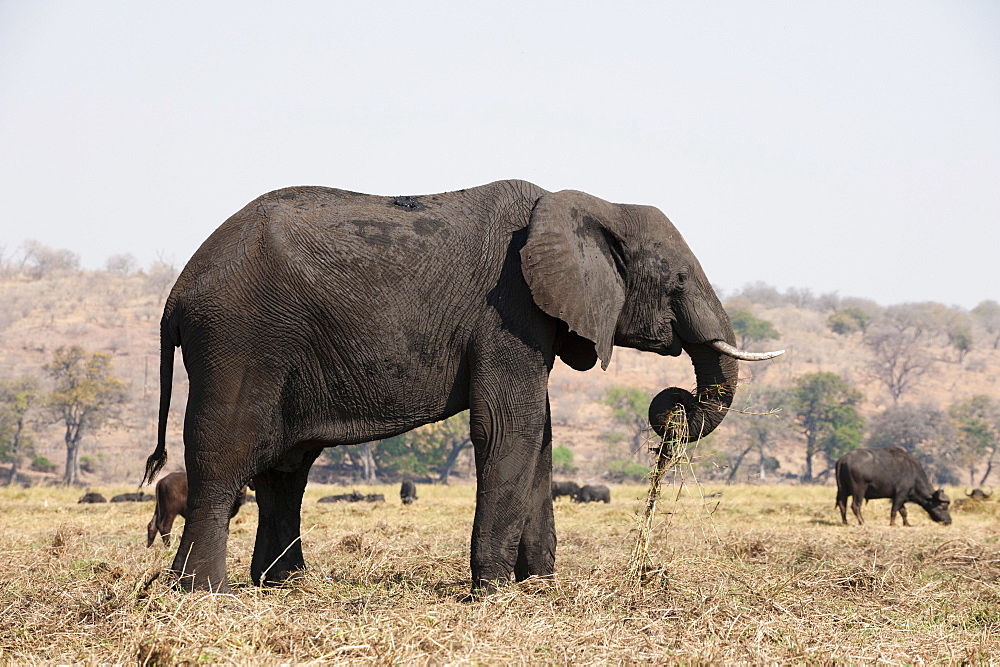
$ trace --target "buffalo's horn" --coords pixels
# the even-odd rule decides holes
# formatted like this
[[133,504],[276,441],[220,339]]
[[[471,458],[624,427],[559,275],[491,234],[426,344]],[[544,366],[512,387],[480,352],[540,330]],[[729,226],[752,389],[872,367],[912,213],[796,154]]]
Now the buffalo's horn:
[[992,495],[993,491],[992,487],[987,487],[991,490],[987,494],[984,490],[984,495],[987,499],[988,498]]
[[783,354],[785,350],[774,351],[761,353],[753,353],[742,350],[720,340],[714,340],[707,344],[721,354],[740,360],[747,361],[760,361],[773,358]]
[[972,497],[973,493],[973,492],[968,490],[968,486],[964,492],[967,497]]

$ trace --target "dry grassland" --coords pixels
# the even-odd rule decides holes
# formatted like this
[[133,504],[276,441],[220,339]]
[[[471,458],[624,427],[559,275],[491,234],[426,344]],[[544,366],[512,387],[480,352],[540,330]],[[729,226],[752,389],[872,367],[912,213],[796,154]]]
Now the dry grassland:
[[310,572],[288,587],[264,590],[248,585],[249,562],[256,525],[256,507],[247,505],[232,523],[229,555],[232,595],[183,594],[170,588],[161,573],[173,554],[159,545],[145,549],[145,525],[153,512],[151,503],[77,505],[78,489],[0,489],[0,655],[5,663],[120,663],[169,664],[202,662],[445,663],[525,663],[801,661],[978,662],[1000,661],[1000,504],[992,501],[956,510],[952,527],[934,525],[918,507],[911,509],[912,528],[888,528],[888,502],[872,501],[866,509],[869,526],[840,526],[829,487],[724,487],[707,489],[666,487],[651,554],[659,569],[637,590],[625,582],[635,516],[645,491],[640,487],[615,487],[610,505],[556,502],[559,578],[513,586],[475,602],[464,600],[469,586],[468,551],[474,496],[473,487],[421,487],[417,504],[400,506],[396,487],[358,487],[358,491],[386,493],[387,504],[316,504],[316,498],[338,490],[310,485],[303,508],[303,539]]

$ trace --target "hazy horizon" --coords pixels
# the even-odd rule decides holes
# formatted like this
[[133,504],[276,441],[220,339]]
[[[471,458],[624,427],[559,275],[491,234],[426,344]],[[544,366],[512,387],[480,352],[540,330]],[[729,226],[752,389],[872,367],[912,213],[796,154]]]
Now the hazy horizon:
[[222,221],[264,192],[291,185],[322,185],[382,195],[425,194],[470,187],[505,178],[524,178],[548,190],[579,189],[612,201],[655,205],[675,222],[715,284],[730,292],[752,282],[871,299],[883,305],[926,300],[969,308],[986,299],[1000,300],[995,268],[1000,229],[1000,5],[991,2],[765,3],[634,2],[612,7],[512,2],[498,8],[446,1],[422,7],[397,1],[345,8],[335,3],[289,2],[279,11],[262,2],[139,4],[102,0],[82,4],[44,0],[0,5],[0,246],[13,251],[28,239],[77,252],[86,268],[100,268],[111,255],[130,253],[144,266],[161,256],[179,268]]

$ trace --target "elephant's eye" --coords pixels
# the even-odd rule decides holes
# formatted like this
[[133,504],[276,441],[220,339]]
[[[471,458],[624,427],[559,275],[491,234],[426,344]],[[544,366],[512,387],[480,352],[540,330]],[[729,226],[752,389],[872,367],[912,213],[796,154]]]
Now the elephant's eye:
[[688,275],[687,271],[679,271],[676,278],[678,287],[683,287],[688,279]]

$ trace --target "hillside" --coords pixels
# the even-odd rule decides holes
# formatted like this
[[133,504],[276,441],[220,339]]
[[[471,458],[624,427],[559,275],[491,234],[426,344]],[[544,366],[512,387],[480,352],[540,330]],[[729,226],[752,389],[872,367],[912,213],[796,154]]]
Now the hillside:
[[[82,454],[98,457],[100,465],[85,480],[96,482],[138,483],[145,458],[154,447],[158,393],[158,322],[162,306],[177,271],[162,263],[141,271],[126,263],[111,270],[87,271],[73,267],[43,271],[7,268],[0,275],[0,380],[33,374],[48,388],[43,368],[57,347],[76,345],[113,354],[115,373],[128,384],[128,401],[120,425],[85,437]],[[754,285],[725,297],[727,308],[744,310],[772,324],[781,337],[755,344],[752,349],[786,348],[786,355],[772,361],[741,365],[741,392],[736,407],[765,412],[772,406],[755,405],[754,392],[758,388],[791,386],[802,375],[819,372],[837,373],[863,393],[860,410],[867,422],[894,403],[885,386],[871,376],[872,354],[861,333],[835,334],[826,321],[839,308],[858,304],[878,318],[886,309],[869,302],[826,295],[817,299],[800,290],[781,294],[766,286]],[[558,362],[550,381],[554,444],[568,446],[574,454],[578,479],[597,478],[605,471],[610,460],[628,458],[627,445],[606,436],[618,430],[603,399],[612,386],[636,387],[652,395],[668,386],[692,387],[695,378],[687,357],[667,358],[616,347],[608,371],[576,372]],[[994,336],[967,312],[935,304],[920,304],[932,320],[922,341],[923,351],[934,359],[927,373],[899,401],[946,410],[953,403],[981,393],[999,401],[1000,351],[992,348]],[[720,477],[734,453],[745,448],[740,421],[750,417],[734,413],[698,452],[706,475]],[[29,430],[36,454],[47,457],[62,470],[65,453],[62,425],[45,422],[41,410],[34,410]],[[181,429],[187,390],[185,373],[178,354],[168,435],[169,469],[178,468],[182,455]],[[778,460],[777,476],[788,481],[803,472],[804,448],[801,433],[778,439],[767,453]],[[965,327],[971,334],[971,348],[961,361],[946,332]],[[815,469],[820,473],[829,464],[820,457]],[[468,455],[458,471],[469,473]],[[739,477],[747,482],[749,467]],[[773,418],[792,419],[786,412]]]

